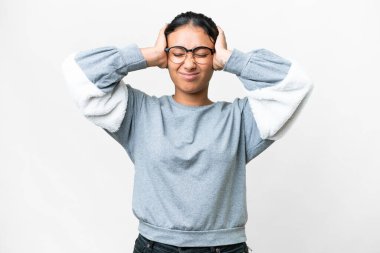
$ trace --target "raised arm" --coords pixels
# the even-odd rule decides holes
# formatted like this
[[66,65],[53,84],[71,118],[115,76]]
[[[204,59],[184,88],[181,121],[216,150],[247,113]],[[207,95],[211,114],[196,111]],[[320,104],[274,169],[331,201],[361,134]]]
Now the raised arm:
[[[76,52],[71,53],[63,62],[62,67],[62,71],[72,96],[78,107],[84,116],[95,124],[111,132],[116,132],[122,123],[127,109],[128,101],[128,90],[122,79],[130,72],[149,67],[157,66],[162,68],[167,66],[166,55],[164,51],[166,44],[164,33],[163,33],[165,26],[161,29],[155,46],[148,48],[140,48],[135,44],[131,44],[125,47],[119,48],[111,46],[103,47]],[[128,109],[133,110],[133,108]]]
[[299,115],[299,111],[310,94],[313,86],[312,81],[297,62],[288,60],[281,57],[266,49],[259,49],[246,53],[234,49],[231,55],[225,65],[223,70],[232,73],[236,74],[243,84],[246,91],[250,108],[252,112],[262,139],[277,140],[286,132],[294,119]]
[[246,143],[247,157],[247,162],[259,154],[285,134],[299,114],[311,93],[313,86],[312,81],[299,64],[293,60],[286,59],[266,49],[259,49],[244,53],[236,49],[231,50],[227,50],[225,37],[223,31],[219,28],[220,34],[215,45],[217,53],[214,59],[214,70],[223,70],[235,74],[243,84],[247,94],[244,100],[242,110],[243,114]]
[[62,70],[71,94],[78,108],[85,117],[97,125],[112,132],[117,131],[124,117],[127,105],[128,97],[128,91],[126,85],[121,80],[130,72],[148,67],[147,63],[136,43],[123,48],[110,47],[103,47],[71,53],[63,62],[62,66]]

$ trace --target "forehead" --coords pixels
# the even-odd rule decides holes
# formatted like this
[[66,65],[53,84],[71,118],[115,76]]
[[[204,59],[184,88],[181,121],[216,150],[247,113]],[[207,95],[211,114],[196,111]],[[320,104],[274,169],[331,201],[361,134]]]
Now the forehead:
[[214,45],[213,43],[206,32],[205,32],[203,28],[195,26],[190,25],[186,25],[178,28],[173,32],[168,35],[167,38],[168,47],[177,46],[183,46],[189,49],[192,48],[199,46],[204,46],[211,47],[211,49]]

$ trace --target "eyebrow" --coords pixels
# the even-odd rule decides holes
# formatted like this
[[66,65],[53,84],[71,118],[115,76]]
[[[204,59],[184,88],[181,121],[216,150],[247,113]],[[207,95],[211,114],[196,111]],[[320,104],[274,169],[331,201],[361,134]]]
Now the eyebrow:
[[214,49],[214,46],[210,47],[211,46],[202,45],[196,46],[192,48],[188,48],[184,46],[180,45],[176,45],[172,46],[167,46],[168,48],[173,47],[181,47],[185,48],[189,50],[190,49],[192,49],[200,47],[205,47],[209,48]]

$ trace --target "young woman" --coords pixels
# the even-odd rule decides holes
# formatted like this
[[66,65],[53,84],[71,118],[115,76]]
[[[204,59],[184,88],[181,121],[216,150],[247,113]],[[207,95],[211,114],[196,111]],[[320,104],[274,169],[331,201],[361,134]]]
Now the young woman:
[[[246,164],[262,152],[285,133],[305,102],[312,89],[312,82],[296,62],[285,59],[266,49],[259,49],[244,53],[236,49],[228,50],[224,32],[210,18],[198,13],[186,12],[179,15],[161,29],[154,48],[139,48],[135,43],[122,48],[104,47],[77,52],[68,56],[62,67],[68,85],[79,108],[85,117],[104,130],[124,147],[135,168],[133,199],[133,213],[139,220],[139,234],[135,242],[134,253],[153,252],[173,253],[182,250],[195,253],[216,252],[239,253],[249,251],[246,242],[245,225],[247,221],[246,192]],[[176,93],[159,97],[149,95],[122,80],[130,72],[154,66],[168,69]],[[214,70],[222,70],[237,75],[248,94],[243,98],[235,98],[233,102],[211,101],[208,97],[208,86]],[[162,85],[159,80],[152,80],[151,85]]]

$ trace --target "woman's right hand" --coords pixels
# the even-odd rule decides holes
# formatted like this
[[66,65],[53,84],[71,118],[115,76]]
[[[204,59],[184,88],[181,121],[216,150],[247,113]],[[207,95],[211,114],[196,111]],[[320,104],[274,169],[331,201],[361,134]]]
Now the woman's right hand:
[[140,49],[143,55],[147,62],[149,68],[150,67],[157,66],[161,68],[167,68],[167,55],[165,51],[165,49],[167,45],[166,38],[164,32],[168,24],[165,24],[161,29],[160,31],[154,47],[142,48]]

